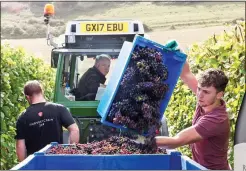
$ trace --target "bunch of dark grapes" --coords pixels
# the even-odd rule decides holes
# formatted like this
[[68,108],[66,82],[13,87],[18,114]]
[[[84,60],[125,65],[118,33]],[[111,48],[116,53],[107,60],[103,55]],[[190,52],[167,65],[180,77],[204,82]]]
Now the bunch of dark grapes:
[[128,83],[132,81],[133,80],[134,80],[136,70],[134,68],[130,67],[129,66],[126,70],[122,80],[120,84],[124,86],[125,85],[130,84]]
[[153,73],[154,77],[159,78],[160,78],[160,81],[165,81],[168,77],[168,72],[167,67],[163,65],[160,63],[152,62],[150,68],[150,72]]
[[154,99],[158,100],[163,98],[165,94],[168,90],[168,85],[165,83],[162,82],[160,83],[155,84],[155,86],[153,90],[151,95],[149,96],[151,96],[154,101]]
[[[161,118],[160,109],[160,101],[164,98],[166,93],[168,90],[168,84],[165,83],[168,77],[168,68],[164,64],[162,53],[155,48],[145,47],[136,46],[134,50],[131,55],[131,58],[128,65],[126,69],[115,97],[112,103],[107,119],[108,121],[136,131],[138,133],[147,135],[147,139],[152,140],[156,134],[156,130],[158,130],[161,126],[160,122]],[[153,145],[153,142],[148,141],[148,143]]]
[[52,155],[57,154],[81,154],[106,155],[127,154],[166,154],[166,150],[164,149],[158,148],[155,143],[153,144],[154,141],[148,139],[149,142],[144,144],[137,143],[129,138],[127,137],[113,136],[109,138],[101,141],[95,141],[90,143],[84,144],[77,144],[65,146],[59,144],[54,146],[48,150],[47,149],[46,154]]

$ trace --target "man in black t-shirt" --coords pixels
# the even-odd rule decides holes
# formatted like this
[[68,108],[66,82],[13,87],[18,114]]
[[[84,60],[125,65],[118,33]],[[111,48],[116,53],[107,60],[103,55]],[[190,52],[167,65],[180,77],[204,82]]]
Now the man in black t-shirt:
[[69,139],[69,143],[79,143],[79,131],[78,127],[73,118],[70,112],[62,105],[49,102],[46,101],[43,94],[43,90],[41,85],[38,81],[34,80],[35,81],[28,81],[24,87],[24,93],[26,98],[30,105],[19,117],[16,124],[16,137],[15,135],[16,143],[16,151],[19,161],[23,161],[27,156],[36,152],[52,142],[57,142],[61,145],[63,142],[63,132],[62,127],[64,127],[68,130],[70,134]]

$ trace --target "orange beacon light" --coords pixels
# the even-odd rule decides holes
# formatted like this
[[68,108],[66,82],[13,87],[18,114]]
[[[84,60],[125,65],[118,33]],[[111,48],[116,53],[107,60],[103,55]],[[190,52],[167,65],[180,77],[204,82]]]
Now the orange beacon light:
[[54,14],[54,5],[52,4],[46,4],[44,8],[44,16],[46,17],[55,15]]

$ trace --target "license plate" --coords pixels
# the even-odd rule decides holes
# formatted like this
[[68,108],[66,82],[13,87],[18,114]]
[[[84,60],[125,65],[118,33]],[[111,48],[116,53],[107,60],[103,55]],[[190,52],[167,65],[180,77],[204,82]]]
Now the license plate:
[[110,33],[115,32],[122,32],[120,33],[125,32],[123,33],[128,32],[128,23],[120,22],[101,23],[95,22],[97,23],[81,23],[81,32],[82,32],[86,33],[85,32],[89,33],[87,32],[94,33],[105,33],[112,32]]

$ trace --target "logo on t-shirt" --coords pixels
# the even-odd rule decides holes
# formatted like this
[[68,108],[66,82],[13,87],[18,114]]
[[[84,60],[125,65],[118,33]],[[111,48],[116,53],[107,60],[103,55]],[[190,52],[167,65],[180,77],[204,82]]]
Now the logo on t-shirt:
[[43,112],[39,112],[38,114],[41,118],[43,116]]

